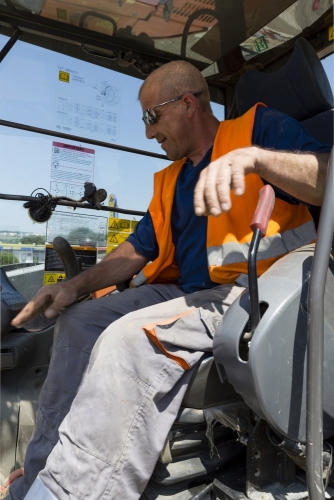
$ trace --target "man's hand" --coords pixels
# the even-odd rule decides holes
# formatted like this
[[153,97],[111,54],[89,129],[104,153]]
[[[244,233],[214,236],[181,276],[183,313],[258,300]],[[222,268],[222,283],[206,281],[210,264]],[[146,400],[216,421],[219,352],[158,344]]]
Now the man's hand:
[[194,207],[196,215],[207,215],[218,216],[223,212],[227,212],[231,207],[230,189],[234,189],[235,195],[240,196],[245,192],[245,176],[251,173],[256,174],[271,184],[277,187],[299,200],[312,205],[321,205],[324,191],[329,153],[298,153],[263,149],[256,146],[252,146],[235,150],[217,159],[202,171],[194,192]]
[[255,170],[256,154],[258,148],[253,147],[235,150],[219,158],[211,163],[202,171],[194,193],[194,206],[196,215],[209,215],[218,216],[223,212],[228,211],[231,207],[230,189],[234,189],[236,195],[240,196],[244,193],[245,187],[245,176]]
[[78,297],[76,289],[70,282],[71,281],[52,285],[48,285],[41,288],[35,296],[13,320],[12,325],[19,328],[33,319],[43,313],[48,318],[53,318],[59,313],[61,309],[73,303]]
[[33,319],[43,313],[48,318],[53,318],[59,313],[61,309],[72,304],[79,297],[121,282],[125,281],[140,271],[147,264],[148,259],[137,252],[131,243],[125,241],[109,254],[99,263],[86,270],[68,281],[42,287],[36,295],[16,317],[12,320],[12,325],[19,328]]

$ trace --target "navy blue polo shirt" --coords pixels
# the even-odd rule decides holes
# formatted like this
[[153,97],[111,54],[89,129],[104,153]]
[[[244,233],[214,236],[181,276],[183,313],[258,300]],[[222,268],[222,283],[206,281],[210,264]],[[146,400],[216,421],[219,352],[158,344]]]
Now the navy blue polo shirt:
[[[206,244],[207,226],[207,216],[195,216],[193,202],[194,190],[201,171],[210,163],[212,148],[210,148],[200,162],[194,167],[190,160],[186,161],[181,170],[177,181],[172,211],[172,236],[175,247],[175,260],[180,270],[179,284],[184,292],[189,293],[217,286],[217,284],[210,280],[208,270]],[[259,107],[256,112],[252,138],[252,143],[261,147],[287,151],[330,152],[332,146],[319,143],[309,135],[297,121],[271,108]],[[138,224],[135,231],[127,239],[137,251],[151,261],[157,258],[159,250],[150,214],[148,211]],[[276,197],[280,198],[289,203],[296,204],[301,202],[273,185]]]

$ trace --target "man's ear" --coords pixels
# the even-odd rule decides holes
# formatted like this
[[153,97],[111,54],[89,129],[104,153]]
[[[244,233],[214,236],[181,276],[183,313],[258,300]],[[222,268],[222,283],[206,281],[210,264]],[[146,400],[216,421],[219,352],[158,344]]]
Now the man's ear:
[[186,105],[186,110],[188,117],[191,117],[194,113],[199,103],[194,95],[190,93],[185,93],[183,97],[183,101]]

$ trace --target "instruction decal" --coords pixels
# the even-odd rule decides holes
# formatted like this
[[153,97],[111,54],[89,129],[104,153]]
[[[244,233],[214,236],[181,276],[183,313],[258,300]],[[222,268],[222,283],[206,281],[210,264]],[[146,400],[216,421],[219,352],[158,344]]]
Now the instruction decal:
[[267,50],[268,49],[268,45],[264,35],[258,38],[254,40],[254,41],[256,52],[262,52]]
[[[85,72],[66,66],[58,66],[57,70],[58,78],[58,84],[56,90],[55,112],[54,116],[56,129],[68,133],[96,138],[116,142],[118,138],[120,101],[121,97],[121,87],[111,79],[106,80],[98,78],[94,72]],[[68,85],[63,85],[64,81]]]
[[93,182],[94,178],[94,171],[95,151],[89,148],[53,141],[52,146],[51,171],[51,180],[83,184],[86,182]]

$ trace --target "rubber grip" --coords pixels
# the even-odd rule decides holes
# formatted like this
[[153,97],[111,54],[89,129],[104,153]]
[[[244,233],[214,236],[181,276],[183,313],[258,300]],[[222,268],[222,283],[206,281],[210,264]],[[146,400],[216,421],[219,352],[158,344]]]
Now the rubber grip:
[[64,237],[56,236],[53,241],[53,248],[57,253],[63,262],[66,278],[70,279],[74,277],[80,273],[80,267],[78,261],[74,252],[68,241]]
[[265,236],[270,217],[274,206],[275,200],[275,194],[273,188],[269,185],[265,185],[259,192],[259,200],[254,214],[250,226],[253,231],[257,228],[260,229],[263,238]]

